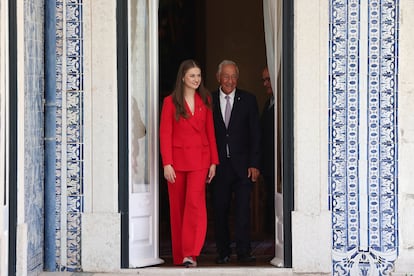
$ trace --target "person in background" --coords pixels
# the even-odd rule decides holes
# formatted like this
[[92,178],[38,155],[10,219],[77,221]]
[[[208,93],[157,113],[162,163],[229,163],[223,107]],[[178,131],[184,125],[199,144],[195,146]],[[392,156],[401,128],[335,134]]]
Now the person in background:
[[235,203],[234,210],[234,234],[236,245],[237,261],[242,262],[254,262],[256,257],[251,254],[250,227],[250,219],[251,213],[250,209],[252,189],[260,174],[259,168],[260,164],[260,127],[258,107],[255,96],[237,87],[239,76],[239,69],[235,62],[228,60],[224,60],[219,64],[216,76],[220,85],[213,95],[213,114],[220,165],[217,168],[216,176],[211,186],[214,212],[215,237],[218,256],[215,263],[224,264],[229,262],[231,254],[229,220],[230,210],[233,194]]
[[164,99],[162,109],[160,121],[160,150],[163,164],[164,176],[168,183],[173,261],[174,265],[183,265],[187,267],[197,266],[197,259],[204,244],[207,227],[206,196],[206,183],[210,183],[215,175],[216,166],[219,162],[214,130],[213,117],[211,106],[211,96],[208,90],[203,86],[200,66],[193,60],[186,60],[181,63],[178,72],[174,91]]
[[270,234],[274,234],[275,224],[275,147],[275,98],[274,96],[270,77],[267,65],[262,72],[262,79],[265,92],[269,98],[266,102],[262,111],[261,118],[261,133],[262,159],[261,170],[264,181],[266,198],[265,203],[265,212],[264,219],[266,232]]

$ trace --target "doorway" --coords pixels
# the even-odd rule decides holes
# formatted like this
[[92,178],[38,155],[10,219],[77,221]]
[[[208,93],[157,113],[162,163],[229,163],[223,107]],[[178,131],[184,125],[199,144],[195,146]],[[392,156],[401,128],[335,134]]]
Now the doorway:
[[[164,97],[168,95],[173,90],[177,70],[181,61],[190,58],[194,59],[200,62],[204,72],[203,76],[206,87],[212,90],[217,88],[218,84],[215,77],[218,63],[224,59],[234,60],[240,68],[240,74],[239,87],[255,94],[258,102],[260,113],[263,109],[267,98],[261,75],[266,62],[266,54],[263,24],[263,10],[262,1],[255,1],[241,5],[236,1],[195,1],[189,0],[173,1],[159,0],[159,67],[160,109]],[[257,258],[257,265],[269,265],[275,254],[275,227],[266,228],[266,223],[269,219],[265,214],[266,191],[262,177],[255,187],[252,196],[252,225],[251,229],[253,253]],[[162,165],[160,164],[159,174],[160,186],[160,257],[165,260],[167,265],[171,263],[171,244],[167,187],[163,176]],[[209,193],[207,191],[208,225],[206,241],[200,257],[203,264],[214,265],[215,252],[214,231]],[[282,192],[281,177],[281,168],[278,168],[277,186],[281,196]],[[278,204],[279,209],[283,209],[283,204]],[[280,147],[277,152],[282,152]],[[282,231],[279,236],[284,236]]]

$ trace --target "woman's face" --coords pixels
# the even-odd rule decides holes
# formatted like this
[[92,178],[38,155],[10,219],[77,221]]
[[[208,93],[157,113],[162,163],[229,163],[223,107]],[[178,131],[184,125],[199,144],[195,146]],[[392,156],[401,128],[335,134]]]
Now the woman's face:
[[183,79],[184,85],[187,88],[194,89],[194,90],[198,88],[201,82],[201,72],[200,68],[194,67],[187,70],[187,72],[185,74]]

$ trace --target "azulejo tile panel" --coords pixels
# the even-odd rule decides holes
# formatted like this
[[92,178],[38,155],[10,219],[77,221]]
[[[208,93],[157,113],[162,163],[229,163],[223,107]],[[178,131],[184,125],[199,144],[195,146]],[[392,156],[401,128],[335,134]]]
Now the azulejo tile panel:
[[83,210],[83,163],[84,159],[83,150],[84,146],[83,141],[83,95],[84,91],[83,82],[83,27],[82,0],[56,0],[56,25],[57,73],[57,96],[57,127],[56,131],[57,141],[56,182],[57,186],[56,193],[56,269],[60,271],[81,271],[81,214]]
[[398,152],[397,142],[398,48],[398,40],[399,0],[371,0],[367,1],[349,0],[330,0],[329,81],[329,202],[332,213],[332,267],[334,275],[386,275],[391,271],[398,252],[397,200],[398,192],[397,156]]
[[44,121],[43,104],[42,100],[44,96],[44,36],[43,27],[40,22],[44,22],[44,18],[43,1],[29,0],[24,2],[24,73],[24,151],[24,215],[27,226],[27,275],[37,275],[42,270],[43,258],[44,238],[42,233],[44,232],[44,203],[43,198],[44,190],[43,186],[44,180]]

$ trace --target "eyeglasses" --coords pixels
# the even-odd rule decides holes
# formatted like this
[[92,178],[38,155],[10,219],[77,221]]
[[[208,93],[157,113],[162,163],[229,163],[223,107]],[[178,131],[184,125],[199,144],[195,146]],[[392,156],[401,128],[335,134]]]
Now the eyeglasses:
[[270,77],[266,77],[268,78],[263,78],[262,81],[264,82],[269,81],[270,83]]

